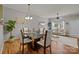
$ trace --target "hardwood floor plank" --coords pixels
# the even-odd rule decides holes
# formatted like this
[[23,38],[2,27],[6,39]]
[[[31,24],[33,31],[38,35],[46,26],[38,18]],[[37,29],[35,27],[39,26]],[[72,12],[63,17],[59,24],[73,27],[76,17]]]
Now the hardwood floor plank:
[[[79,54],[79,49],[78,48],[74,48],[70,46],[66,45],[61,45],[60,43],[53,41],[52,40],[51,45],[52,54]],[[16,40],[13,42],[7,42],[9,41],[4,42],[3,54],[22,54],[22,45],[20,45],[20,40]],[[44,51],[43,48],[41,48],[37,51],[39,52],[33,50],[33,49],[29,47],[29,49],[27,45],[28,44],[24,45],[24,54],[44,54],[43,51]],[[50,54],[50,48],[47,48],[46,50],[46,54]],[[60,45],[59,46],[59,44],[60,44]]]

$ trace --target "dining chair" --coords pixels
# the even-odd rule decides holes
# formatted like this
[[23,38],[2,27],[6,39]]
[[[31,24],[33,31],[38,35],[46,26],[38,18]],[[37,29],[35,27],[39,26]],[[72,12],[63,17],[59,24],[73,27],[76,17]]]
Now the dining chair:
[[39,31],[40,29],[40,34],[44,34],[45,30],[45,28],[40,28]]
[[42,47],[44,48],[44,55],[46,52],[46,48],[50,47],[50,54],[51,52],[51,33],[48,29],[48,32],[46,29],[45,34],[45,39],[43,40],[38,41],[37,44],[38,44]]
[[[31,38],[27,35],[27,37],[25,37],[23,31],[21,30],[20,29],[22,38],[21,44],[22,46],[22,54],[24,54],[24,45],[26,45],[27,43],[27,45],[32,42]],[[28,47],[29,47],[29,46],[28,45]]]
[[45,39],[44,35],[45,37],[45,28],[40,28],[39,30],[41,37],[42,35],[41,40]]
[[28,27],[24,27],[22,30],[25,37],[27,37],[27,34],[29,34],[29,28]]

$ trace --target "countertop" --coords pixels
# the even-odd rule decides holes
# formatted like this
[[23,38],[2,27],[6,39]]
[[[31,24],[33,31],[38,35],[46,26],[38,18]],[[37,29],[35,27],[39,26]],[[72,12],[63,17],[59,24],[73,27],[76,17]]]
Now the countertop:
[[53,35],[63,36],[68,37],[75,38],[79,40],[79,36],[73,35],[68,35],[56,34],[53,33]]

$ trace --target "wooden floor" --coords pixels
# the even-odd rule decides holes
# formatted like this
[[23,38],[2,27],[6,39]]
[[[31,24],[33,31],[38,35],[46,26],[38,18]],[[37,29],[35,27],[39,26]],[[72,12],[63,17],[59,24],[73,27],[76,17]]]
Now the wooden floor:
[[[52,41],[51,44],[51,53],[54,54],[78,54],[79,53],[79,49],[78,48],[74,48],[70,46],[62,44],[62,43],[54,41]],[[16,40],[12,42],[8,42],[8,41],[4,43],[4,45],[3,52],[1,53],[6,54],[22,54],[22,46],[20,44],[20,40]],[[33,50],[34,49],[28,48],[27,43],[24,47],[24,54],[43,54],[43,48],[40,48],[38,52]],[[50,48],[47,48],[46,51],[47,54],[50,54]]]

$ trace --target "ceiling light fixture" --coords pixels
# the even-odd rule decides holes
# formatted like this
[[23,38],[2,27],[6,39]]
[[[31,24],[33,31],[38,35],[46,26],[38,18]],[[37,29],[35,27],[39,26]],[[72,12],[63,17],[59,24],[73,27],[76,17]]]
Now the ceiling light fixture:
[[57,15],[56,19],[59,19],[59,13],[57,11]]
[[60,16],[59,13],[60,12],[57,12],[57,16],[56,19],[60,19],[60,20],[64,18]]
[[26,17],[25,15],[25,20],[32,20],[32,18],[30,10],[30,4],[28,4],[28,12]]

